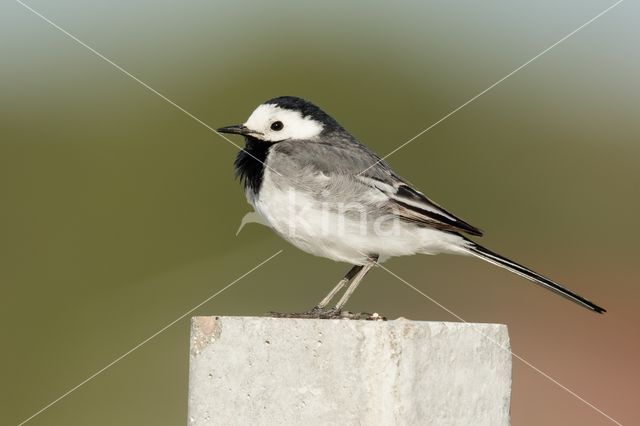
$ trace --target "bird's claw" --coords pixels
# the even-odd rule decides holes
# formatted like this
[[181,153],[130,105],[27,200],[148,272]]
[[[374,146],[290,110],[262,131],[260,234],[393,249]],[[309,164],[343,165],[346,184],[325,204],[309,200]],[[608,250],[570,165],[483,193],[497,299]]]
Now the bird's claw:
[[341,319],[364,320],[386,320],[386,318],[376,313],[354,313],[347,311],[343,311],[336,308],[322,308],[317,306],[309,311],[301,313],[289,313],[267,312],[271,317],[280,318],[314,319]]

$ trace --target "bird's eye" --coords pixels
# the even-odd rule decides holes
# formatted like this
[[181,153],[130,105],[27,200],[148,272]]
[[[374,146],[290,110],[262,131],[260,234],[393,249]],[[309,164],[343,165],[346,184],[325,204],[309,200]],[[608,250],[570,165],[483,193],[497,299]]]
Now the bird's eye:
[[275,131],[279,131],[283,129],[283,123],[280,121],[276,121],[271,124],[270,128]]

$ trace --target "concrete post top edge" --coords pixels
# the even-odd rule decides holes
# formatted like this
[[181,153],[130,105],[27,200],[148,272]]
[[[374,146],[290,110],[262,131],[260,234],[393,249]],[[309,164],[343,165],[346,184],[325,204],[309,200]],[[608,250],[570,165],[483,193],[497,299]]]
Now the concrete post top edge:
[[191,322],[193,323],[201,319],[255,321],[284,322],[314,322],[329,323],[333,322],[338,323],[354,323],[361,324],[365,323],[376,324],[407,324],[411,323],[421,325],[442,325],[451,327],[458,326],[466,327],[479,326],[487,327],[492,326],[509,328],[506,324],[497,323],[450,321],[442,321],[414,320],[403,317],[382,321],[376,321],[356,319],[325,319],[303,318],[277,318],[268,316],[216,315],[200,315],[191,317]]

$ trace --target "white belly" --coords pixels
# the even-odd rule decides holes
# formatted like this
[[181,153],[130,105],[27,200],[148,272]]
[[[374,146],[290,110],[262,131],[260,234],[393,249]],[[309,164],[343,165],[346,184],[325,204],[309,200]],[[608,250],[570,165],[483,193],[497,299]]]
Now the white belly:
[[296,191],[290,187],[280,188],[272,184],[269,173],[265,173],[260,194],[254,199],[249,200],[257,210],[277,233],[297,247],[309,253],[334,260],[357,264],[364,264],[370,256],[379,256],[380,262],[395,256],[411,255],[416,253],[435,254],[445,252],[461,252],[457,249],[463,241],[459,236],[393,219],[393,217],[372,219],[365,214],[354,214],[353,207],[348,215],[349,206],[330,205],[311,196],[304,192]]

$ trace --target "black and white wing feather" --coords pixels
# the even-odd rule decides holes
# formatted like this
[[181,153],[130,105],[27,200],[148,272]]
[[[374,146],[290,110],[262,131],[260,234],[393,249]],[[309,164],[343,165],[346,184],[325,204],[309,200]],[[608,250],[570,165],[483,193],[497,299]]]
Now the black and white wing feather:
[[446,231],[461,232],[476,236],[482,236],[482,231],[461,219],[440,206],[420,192],[414,189],[406,182],[389,170],[390,174],[386,182],[369,176],[358,176],[358,179],[376,188],[386,194],[389,198],[387,206],[393,213],[402,219]]

